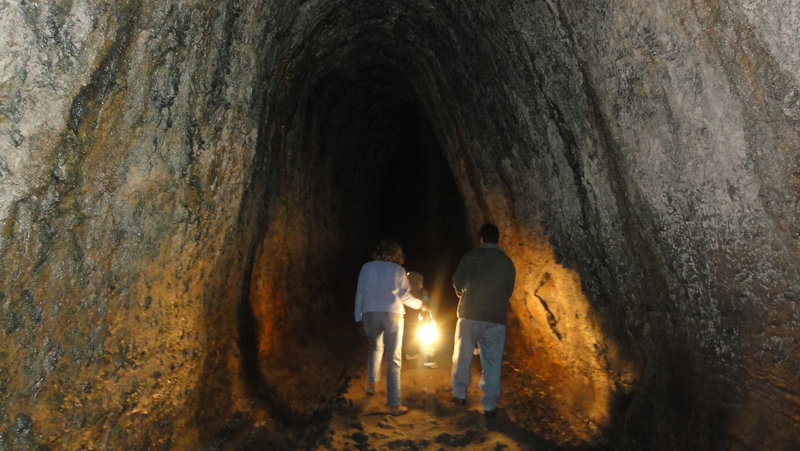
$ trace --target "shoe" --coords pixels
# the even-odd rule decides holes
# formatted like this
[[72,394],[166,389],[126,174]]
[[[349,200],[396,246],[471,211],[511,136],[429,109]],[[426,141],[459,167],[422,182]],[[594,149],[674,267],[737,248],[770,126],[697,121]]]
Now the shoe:
[[406,414],[409,410],[409,408],[403,405],[400,405],[396,406],[390,406],[389,411],[390,415],[394,416],[398,416]]
[[484,415],[486,419],[492,419],[496,418],[496,409],[492,409],[494,410],[488,410],[484,411]]
[[466,404],[466,400],[465,398],[461,398],[453,397],[452,400],[455,405],[460,406],[465,406]]
[[426,362],[422,365],[426,368],[432,369],[436,369],[438,368],[438,364],[435,362]]
[[366,394],[367,396],[371,396],[374,395],[375,391],[375,383],[368,383],[367,385]]

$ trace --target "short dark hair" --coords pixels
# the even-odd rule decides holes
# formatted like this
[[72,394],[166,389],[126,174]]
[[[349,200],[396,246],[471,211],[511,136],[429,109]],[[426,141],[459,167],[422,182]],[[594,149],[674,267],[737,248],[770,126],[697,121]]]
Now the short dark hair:
[[392,239],[382,239],[373,252],[373,260],[388,261],[403,265],[404,261],[404,254],[401,245]]
[[484,243],[488,243],[497,244],[499,241],[499,231],[496,225],[492,223],[484,223],[481,227],[478,232],[478,236],[482,239]]

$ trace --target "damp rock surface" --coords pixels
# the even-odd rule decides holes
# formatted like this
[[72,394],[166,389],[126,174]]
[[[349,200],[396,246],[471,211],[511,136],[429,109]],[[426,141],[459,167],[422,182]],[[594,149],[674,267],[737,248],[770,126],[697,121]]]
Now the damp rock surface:
[[[325,433],[306,425],[324,422],[354,373],[358,344],[350,317],[355,278],[377,240],[390,233],[403,237],[410,261],[444,300],[452,262],[468,249],[473,232],[484,220],[495,220],[519,274],[509,317],[507,412],[520,426],[561,446],[604,444],[631,449],[789,449],[798,446],[800,421],[798,382],[800,198],[800,10],[795,0],[721,2],[517,0],[504,3],[419,0],[404,2],[361,0],[76,2],[0,2],[0,448],[224,448],[254,427],[278,446],[289,446],[293,438]],[[425,440],[460,444],[461,436],[449,433]],[[423,446],[394,436],[389,446]],[[366,442],[359,431],[350,435],[355,444]]]

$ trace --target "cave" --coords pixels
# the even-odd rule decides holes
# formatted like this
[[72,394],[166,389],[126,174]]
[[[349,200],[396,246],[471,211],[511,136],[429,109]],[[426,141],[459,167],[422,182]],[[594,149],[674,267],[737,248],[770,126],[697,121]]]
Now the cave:
[[[716,2],[528,0],[509,1],[263,0],[76,2],[3,2],[0,10],[0,449],[504,449],[797,449],[800,444],[800,89],[800,6],[794,0]],[[460,256],[474,246],[476,229],[487,220],[499,225],[502,247],[518,268],[503,365],[502,424],[500,430],[477,416],[477,404],[459,409],[445,403],[452,341],[443,343],[435,372],[404,367],[403,382],[436,375],[438,385],[423,393],[407,392],[413,412],[390,421],[370,412],[362,394],[366,345],[352,317],[356,277],[380,238],[393,237],[405,247],[407,269],[422,273],[444,333],[452,333],[456,301],[450,278]]]

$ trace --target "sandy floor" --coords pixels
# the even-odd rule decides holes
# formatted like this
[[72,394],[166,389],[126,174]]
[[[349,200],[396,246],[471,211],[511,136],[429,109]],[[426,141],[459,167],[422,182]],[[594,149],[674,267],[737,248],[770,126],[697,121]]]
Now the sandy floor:
[[[450,378],[452,339],[442,344],[437,356],[438,369],[423,368],[420,360],[404,360],[401,380],[402,402],[411,409],[407,414],[397,417],[389,415],[386,403],[386,392],[383,379],[377,386],[377,393],[373,396],[366,396],[365,391],[366,384],[364,375],[352,379],[348,388],[332,419],[326,435],[317,445],[317,450],[364,449],[432,450],[447,449],[537,450],[548,449],[528,433],[518,428],[502,409],[502,402],[498,407],[499,414],[493,419],[485,419],[480,403],[481,393],[477,386],[480,375],[480,365],[477,356],[472,361],[473,380],[469,392],[466,406],[457,406],[452,403],[450,392]],[[386,379],[384,367],[382,378]]]

